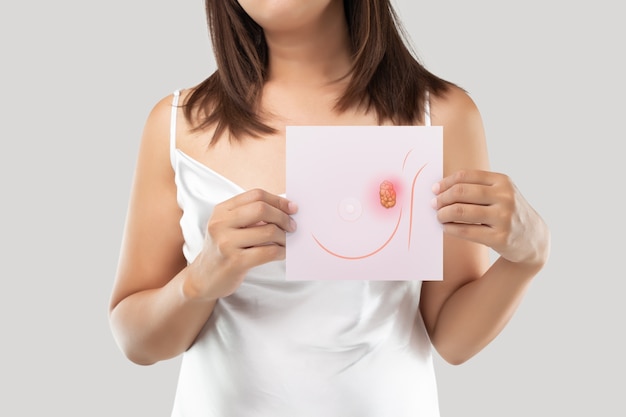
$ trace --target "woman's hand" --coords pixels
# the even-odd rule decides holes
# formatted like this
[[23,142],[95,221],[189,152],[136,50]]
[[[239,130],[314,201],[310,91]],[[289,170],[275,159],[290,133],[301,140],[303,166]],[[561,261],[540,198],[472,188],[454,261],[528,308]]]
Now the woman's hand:
[[204,249],[192,264],[191,286],[186,286],[186,292],[193,296],[212,300],[230,295],[238,288],[250,268],[269,262],[284,259],[285,251],[286,232],[294,232],[296,227],[295,222],[290,216],[297,211],[296,205],[285,198],[255,188],[238,195],[217,205],[208,223]]
[[528,203],[508,176],[499,173],[477,170],[463,170],[446,177],[432,187],[436,196],[433,200],[433,206],[437,211],[437,218],[444,226],[444,233],[486,245],[511,262],[543,265],[547,260],[549,249],[549,234],[547,226],[539,215]]

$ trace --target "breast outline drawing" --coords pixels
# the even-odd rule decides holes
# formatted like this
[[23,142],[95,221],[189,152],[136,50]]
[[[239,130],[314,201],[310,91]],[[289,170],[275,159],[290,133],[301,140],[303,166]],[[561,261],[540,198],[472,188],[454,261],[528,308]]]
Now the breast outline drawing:
[[[403,211],[404,210],[400,209],[397,220],[393,229],[387,239],[381,244],[371,251],[360,255],[353,255],[351,256],[332,250],[318,239],[312,231],[311,233],[311,237],[319,247],[325,252],[335,257],[346,260],[361,260],[375,255],[388,246],[395,236],[401,223]],[[428,163],[424,163],[418,170],[411,181],[411,191],[409,200],[410,208],[409,217],[407,249],[410,249],[411,243],[413,223],[413,211],[415,188],[417,180],[419,176]],[[402,165],[402,171],[404,170],[409,156],[414,149],[410,149],[405,156]]]

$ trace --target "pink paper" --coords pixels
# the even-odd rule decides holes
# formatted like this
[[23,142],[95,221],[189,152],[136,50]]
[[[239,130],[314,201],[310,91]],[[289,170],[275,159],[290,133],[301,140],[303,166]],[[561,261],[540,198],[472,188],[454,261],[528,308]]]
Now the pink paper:
[[430,204],[434,196],[431,190],[432,185],[443,177],[443,128],[438,126],[287,126],[286,196],[299,205],[299,212],[293,216],[298,226],[297,232],[287,234],[286,280],[443,280],[443,240],[442,229]]

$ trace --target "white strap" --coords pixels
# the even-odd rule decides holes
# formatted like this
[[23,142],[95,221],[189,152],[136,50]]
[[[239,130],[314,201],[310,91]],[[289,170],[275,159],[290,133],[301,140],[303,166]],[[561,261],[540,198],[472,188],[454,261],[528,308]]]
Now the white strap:
[[431,126],[430,104],[429,96],[429,92],[427,90],[426,93],[425,106],[424,125],[427,126]]
[[175,167],[175,161],[176,139],[176,125],[177,119],[178,105],[180,94],[180,90],[176,90],[173,94],[172,106],[171,108],[170,131],[170,157],[173,169]]

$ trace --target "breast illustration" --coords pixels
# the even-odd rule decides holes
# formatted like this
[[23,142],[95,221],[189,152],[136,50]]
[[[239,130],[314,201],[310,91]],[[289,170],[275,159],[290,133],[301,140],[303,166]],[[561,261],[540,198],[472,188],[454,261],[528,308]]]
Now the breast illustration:
[[298,226],[295,232],[287,234],[286,249],[286,280],[330,280],[357,279],[380,280],[440,280],[442,275],[442,231],[430,202],[433,198],[431,187],[442,176],[442,127],[408,126],[288,126],[287,131],[287,198],[298,204],[299,210],[293,217]]
[[[320,248],[331,256],[347,260],[359,260],[373,256],[385,249],[395,237],[402,223],[403,217],[403,208],[399,207],[397,211],[389,216],[384,215],[389,231],[378,243],[374,239],[370,239],[373,243],[372,249],[358,253],[346,249],[352,246],[345,243],[339,244],[325,241],[317,236],[314,230],[310,236]],[[366,198],[363,204],[360,199],[353,197],[346,197],[339,202],[337,211],[340,218],[348,222],[356,222],[362,218],[364,210],[376,211],[376,201]],[[378,187],[378,201],[381,207],[388,210],[396,207],[398,200],[398,194],[393,180],[384,179]],[[408,236],[407,249],[410,247],[413,223],[413,208],[414,190],[417,178],[427,164],[424,164],[413,177],[409,191],[404,197],[400,206],[408,204],[408,222],[403,226],[408,228],[406,236]],[[367,239],[367,229],[372,230],[381,226],[372,223],[381,223],[381,217],[375,218],[368,216],[366,220],[361,222],[356,229],[356,237]],[[406,161],[412,150],[409,150],[405,156],[402,168],[406,167]],[[389,225],[388,218],[394,218],[393,222]],[[337,239],[339,231],[336,232],[333,240]],[[398,182],[405,176],[400,175]]]

